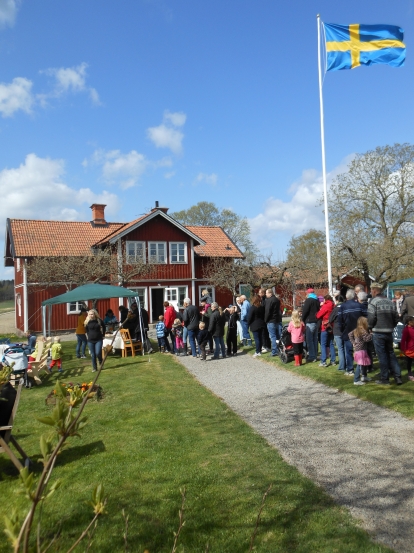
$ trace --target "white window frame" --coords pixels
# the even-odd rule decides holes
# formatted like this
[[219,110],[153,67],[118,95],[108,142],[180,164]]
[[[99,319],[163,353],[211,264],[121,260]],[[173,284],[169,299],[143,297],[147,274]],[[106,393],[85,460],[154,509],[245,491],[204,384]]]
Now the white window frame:
[[213,302],[215,302],[215,287],[207,284],[203,284],[205,285],[199,285],[198,290],[199,293],[198,294],[197,301],[199,305],[201,297],[203,297],[202,290],[205,289],[211,290],[212,303]]
[[137,297],[139,297],[138,291],[144,291],[144,304],[141,303],[141,307],[148,311],[148,288],[146,287],[129,287],[128,289],[132,290],[137,292]]
[[[143,241],[126,241],[126,258],[127,262],[133,261],[131,262],[141,261],[146,264],[146,243]],[[137,253],[137,245],[140,245],[142,248],[142,256],[138,256]],[[129,248],[131,244],[133,244],[135,253],[132,255],[129,254]]]
[[[169,242],[169,256],[170,264],[187,264],[188,262],[187,247],[187,242]],[[172,254],[173,246],[177,244],[177,258],[178,256],[178,246],[183,244],[184,248],[184,259],[182,260],[173,261],[172,256],[173,258],[173,252]]]
[[[81,302],[75,301],[77,302],[71,302],[66,304],[67,308],[67,315],[80,314],[80,309],[85,306],[85,302],[83,301],[79,301]],[[71,305],[74,305],[72,304],[76,304],[75,309],[71,309]]]
[[[148,259],[150,263],[165,264],[167,264],[168,260],[167,242],[156,241],[149,241],[148,244]],[[158,251],[161,244],[164,246],[164,261],[159,261],[159,253]],[[152,259],[151,254],[151,245],[155,245],[154,244],[156,245],[156,250],[157,252],[156,259]]]
[[180,289],[184,289],[185,291],[183,299],[187,298],[188,296],[188,286],[177,286],[178,290],[178,307],[184,309],[184,305],[180,303]]

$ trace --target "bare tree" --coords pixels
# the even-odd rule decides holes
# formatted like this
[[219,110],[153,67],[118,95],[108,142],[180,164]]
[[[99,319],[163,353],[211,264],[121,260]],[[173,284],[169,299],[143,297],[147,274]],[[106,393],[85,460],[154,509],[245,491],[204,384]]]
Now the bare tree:
[[235,297],[237,294],[238,285],[242,283],[247,284],[254,285],[254,273],[252,267],[244,262],[243,260],[239,260],[216,258],[212,258],[206,265],[204,271],[204,277],[209,283],[217,288],[227,290]]

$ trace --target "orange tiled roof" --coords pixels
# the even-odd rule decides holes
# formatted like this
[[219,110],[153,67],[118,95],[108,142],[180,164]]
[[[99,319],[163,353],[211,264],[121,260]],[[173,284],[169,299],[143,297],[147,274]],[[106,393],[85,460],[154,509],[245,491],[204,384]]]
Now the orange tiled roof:
[[145,218],[149,214],[146,214],[142,216],[129,223],[120,224],[120,226],[116,228],[115,228],[106,235],[100,238],[98,242],[95,243],[95,245],[100,245],[106,243],[112,236],[117,234],[121,229],[123,232],[127,230],[132,227],[141,220]]
[[206,242],[206,246],[195,246],[194,250],[199,256],[206,257],[220,257],[243,258],[243,254],[231,240],[221,227],[213,226],[186,226],[186,228]]
[[109,223],[104,227],[94,226],[89,222],[48,221],[44,220],[27,220],[11,219],[10,224],[15,253],[16,257],[68,256],[77,256],[88,255],[92,246],[106,236],[123,227],[125,223]]

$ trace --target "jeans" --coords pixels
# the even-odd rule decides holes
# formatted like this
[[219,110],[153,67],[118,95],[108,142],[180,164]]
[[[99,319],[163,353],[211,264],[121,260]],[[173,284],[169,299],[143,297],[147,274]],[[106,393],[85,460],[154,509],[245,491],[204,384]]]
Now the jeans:
[[224,339],[222,336],[213,336],[213,339],[215,344],[214,357],[213,355],[214,360],[219,358],[220,350],[221,348],[222,357],[225,358],[226,356],[226,352],[225,348]]
[[349,372],[353,372],[354,368],[353,352],[353,348],[352,343],[348,340],[344,340],[345,357],[345,361],[346,371]]
[[375,333],[374,331],[373,336],[374,346],[378,357],[380,368],[380,377],[382,381],[388,381],[390,371],[396,379],[396,377],[401,378],[401,370],[393,349],[393,340],[392,333]]
[[335,355],[335,350],[333,338],[333,334],[326,331],[321,331],[321,363],[325,363],[327,359],[327,355],[326,350],[328,346],[330,349],[330,360],[332,364],[336,362]]
[[339,360],[339,365],[338,370],[343,371],[345,370],[345,355],[344,344],[342,338],[342,336],[338,336],[334,336],[335,343],[337,347]]
[[76,352],[76,357],[85,356],[85,351],[87,343],[87,339],[85,334],[76,334],[77,339]]
[[318,327],[317,323],[306,323],[306,341],[308,352],[308,357],[311,362],[316,360],[318,352]]
[[356,365],[354,376],[354,382],[358,382],[360,379],[361,371],[362,373],[362,374],[365,378],[367,375],[367,370],[368,366],[366,365]]
[[261,353],[262,345],[262,329],[261,329],[257,331],[252,331],[254,338],[255,343],[256,353]]
[[101,339],[99,342],[93,343],[88,341],[88,346],[91,356],[92,360],[93,370],[97,370],[97,358],[100,363],[102,363],[102,350],[103,342]]
[[249,326],[247,321],[241,320],[241,324],[243,332],[243,340],[247,340],[250,341],[250,346],[251,344],[251,337],[249,331]]
[[238,319],[237,324],[237,333],[239,337],[240,342],[242,343],[243,341],[243,329],[240,321]]
[[[167,350],[168,351],[172,351],[174,354],[175,352],[175,338],[172,333],[172,330],[170,329],[165,329],[165,346]],[[171,347],[168,338],[169,336],[171,340]]]
[[197,351],[196,336],[197,332],[198,331],[194,330],[187,329],[188,333],[188,336],[190,344],[192,355],[194,357],[196,357],[198,352]]
[[186,328],[184,325],[183,330],[183,335],[182,339],[183,337],[184,347],[186,347],[187,346],[188,332],[187,326]]
[[277,342],[280,338],[279,325],[279,323],[268,322],[267,324],[267,328],[268,330],[271,343],[271,352],[272,356],[274,356],[278,355],[278,347]]

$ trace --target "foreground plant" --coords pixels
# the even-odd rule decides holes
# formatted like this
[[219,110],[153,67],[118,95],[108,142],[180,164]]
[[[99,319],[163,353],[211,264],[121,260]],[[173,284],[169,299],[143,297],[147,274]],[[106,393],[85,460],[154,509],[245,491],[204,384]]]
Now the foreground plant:
[[[26,496],[31,502],[30,508],[25,518],[22,522],[16,510],[12,510],[11,516],[5,517],[5,532],[12,545],[14,553],[32,551],[31,540],[35,515],[38,507],[56,491],[61,483],[58,479],[50,485],[52,473],[58,455],[62,450],[69,437],[80,436],[80,432],[86,425],[87,417],[83,415],[83,411],[103,368],[107,355],[105,354],[102,364],[93,381],[86,385],[76,386],[66,386],[57,381],[54,392],[56,403],[50,416],[37,418],[40,422],[51,427],[52,431],[40,437],[40,449],[41,455],[38,460],[43,464],[43,469],[38,481],[33,474],[26,467],[20,471],[20,480]],[[90,531],[96,527],[97,520],[105,511],[106,500],[102,484],[97,484],[92,493],[91,504],[93,508],[93,518],[86,528],[72,546],[68,549],[69,553],[87,536],[91,536]],[[40,530],[41,526],[41,510],[37,524],[36,547],[36,553],[45,553],[56,538],[56,535],[51,542],[44,546],[41,542]]]

